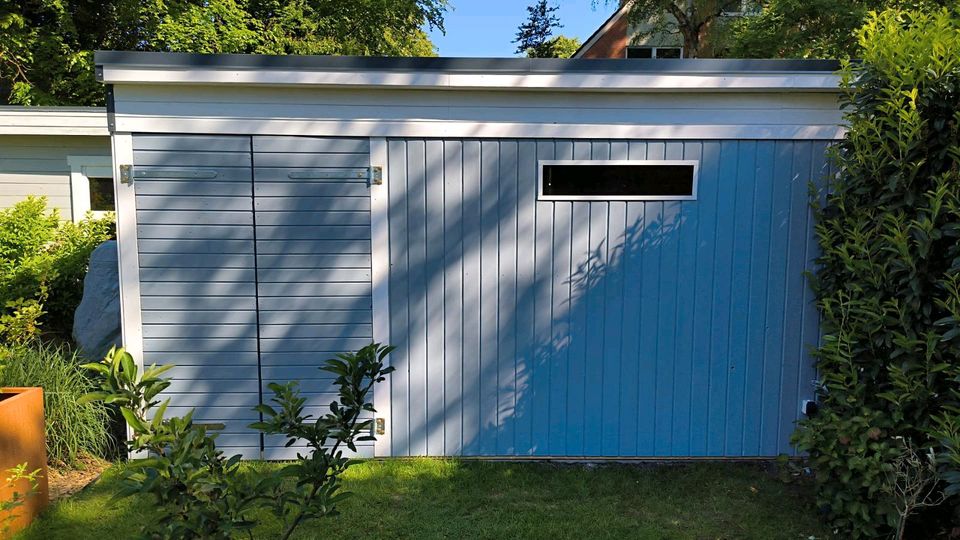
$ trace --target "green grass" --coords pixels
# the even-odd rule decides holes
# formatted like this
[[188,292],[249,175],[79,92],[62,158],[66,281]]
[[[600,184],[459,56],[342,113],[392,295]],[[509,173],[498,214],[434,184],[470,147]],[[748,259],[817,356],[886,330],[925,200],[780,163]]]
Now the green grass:
[[[790,539],[827,538],[826,530],[818,523],[808,487],[783,483],[757,466],[740,464],[701,464],[657,466],[598,466],[476,462],[451,460],[421,459],[363,462],[348,470],[347,487],[356,494],[341,506],[342,516],[308,523],[296,538],[358,539],[363,538],[540,538],[552,540],[567,538],[714,539]],[[124,500],[112,505],[109,500],[115,489],[118,470],[114,466],[95,486],[54,506],[18,540],[49,539],[119,539],[135,537],[140,523],[151,514],[149,501]],[[274,538],[279,524],[265,515],[256,538]]]

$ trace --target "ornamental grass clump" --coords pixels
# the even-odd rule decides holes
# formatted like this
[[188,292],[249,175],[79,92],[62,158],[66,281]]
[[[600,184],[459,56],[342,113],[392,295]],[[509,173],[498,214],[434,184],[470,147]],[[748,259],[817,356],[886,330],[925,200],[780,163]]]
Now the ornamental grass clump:
[[103,457],[108,454],[112,445],[108,427],[110,422],[107,408],[101,403],[82,403],[81,398],[95,388],[95,382],[81,366],[82,360],[77,353],[66,346],[34,342],[24,345],[0,346],[0,387],[43,387],[46,442],[48,460],[52,465],[74,467],[82,466],[85,456]]
[[960,13],[946,9],[932,12],[890,10],[873,16],[859,33],[862,61],[845,65],[841,73],[848,133],[832,154],[838,171],[827,197],[815,203],[816,233],[821,253],[812,283],[822,317],[822,341],[816,352],[822,406],[819,414],[801,423],[794,440],[809,455],[817,476],[819,501],[832,527],[844,538],[890,537],[900,528],[907,537],[925,538],[942,533],[951,507],[919,508],[905,528],[900,522],[903,505],[893,472],[902,465],[905,445],[921,455],[933,454],[940,463],[934,485],[949,496],[960,488],[960,242]]

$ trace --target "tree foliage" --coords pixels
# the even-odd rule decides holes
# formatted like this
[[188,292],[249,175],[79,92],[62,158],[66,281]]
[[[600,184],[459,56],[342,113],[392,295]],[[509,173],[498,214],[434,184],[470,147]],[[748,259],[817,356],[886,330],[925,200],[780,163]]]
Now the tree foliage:
[[561,35],[548,39],[541,47],[527,49],[526,53],[528,58],[570,58],[580,47],[582,42],[577,38],[571,38]]
[[528,19],[519,26],[516,38],[513,42],[517,44],[516,53],[526,53],[528,57],[549,57],[542,54],[555,29],[563,27],[555,13],[560,7],[548,5],[547,0],[538,0],[536,3],[527,7]]
[[[822,407],[819,414],[803,422],[794,438],[800,449],[808,452],[817,477],[819,501],[832,525],[845,539],[889,536],[898,523],[901,506],[892,476],[904,445],[941,456],[941,477],[954,484],[950,491],[960,491],[960,357],[960,71],[960,18],[946,10],[928,12],[892,10],[872,15],[857,36],[862,62],[846,64],[842,72],[848,134],[835,148],[834,159],[839,171],[824,201],[814,203],[817,239],[822,252],[812,281],[822,318],[822,341],[816,352]],[[927,531],[915,537],[929,537],[937,531]],[[932,523],[928,515],[914,522]]]
[[218,53],[378,55],[389,56],[434,56],[434,48],[423,29],[425,25],[441,29],[448,0],[99,0],[0,0],[0,89],[9,103],[36,105],[76,104],[89,105],[103,103],[103,88],[94,80],[92,52],[97,49]]
[[890,8],[905,8],[922,9],[950,5],[954,0],[845,0],[841,2],[834,0],[763,0],[759,2],[761,8],[756,14],[733,21],[729,34],[729,56],[747,58],[850,58],[859,54],[857,32],[862,27],[871,11],[880,11]]
[[[635,31],[632,37],[634,44],[657,36],[670,35],[678,36],[684,48],[684,56],[688,58],[712,58],[723,52],[725,31],[729,18],[724,15],[731,12],[740,12],[744,5],[743,0],[632,0],[628,15],[628,20]],[[755,0],[750,0],[747,4],[752,5]],[[620,0],[621,5],[628,0]]]

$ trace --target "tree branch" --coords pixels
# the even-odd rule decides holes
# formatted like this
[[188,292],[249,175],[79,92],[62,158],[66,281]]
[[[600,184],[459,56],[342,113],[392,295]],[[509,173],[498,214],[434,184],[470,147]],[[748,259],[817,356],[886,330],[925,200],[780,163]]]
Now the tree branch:
[[690,21],[688,16],[685,11],[681,8],[675,3],[675,2],[671,1],[667,3],[667,11],[677,20],[679,27],[689,27]]

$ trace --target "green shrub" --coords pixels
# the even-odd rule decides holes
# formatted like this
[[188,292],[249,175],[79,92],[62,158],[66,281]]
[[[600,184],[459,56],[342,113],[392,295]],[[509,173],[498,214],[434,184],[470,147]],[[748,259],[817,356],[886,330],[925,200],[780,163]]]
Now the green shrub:
[[0,339],[8,343],[22,343],[38,335],[41,331],[54,337],[69,338],[72,326],[73,314],[82,297],[83,283],[91,252],[100,244],[113,236],[114,225],[112,216],[96,220],[89,215],[79,223],[62,221],[57,211],[48,209],[45,197],[29,197],[9,209],[0,211],[0,319]]
[[[8,537],[11,524],[20,516],[14,511],[26,504],[29,498],[37,495],[39,491],[39,480],[41,469],[37,469],[31,472],[27,471],[27,463],[23,463],[1,473],[6,489],[13,490],[10,498],[6,500],[0,499],[0,537]],[[19,488],[23,489],[22,484],[26,484],[27,492],[15,491]]]
[[863,62],[845,65],[842,73],[849,132],[833,154],[839,171],[826,201],[814,205],[817,220],[816,233],[822,253],[813,283],[822,317],[822,342],[816,352],[821,386],[821,414],[802,422],[794,441],[808,453],[817,474],[818,495],[830,522],[843,538],[889,537],[899,524],[903,493],[897,489],[895,476],[905,447],[940,453],[944,480],[956,477],[960,460],[950,459],[948,427],[960,424],[960,256],[960,18],[945,10],[936,12],[887,11],[873,16],[859,34]]
[[101,376],[100,388],[83,399],[107,402],[117,407],[134,435],[127,445],[130,452],[147,454],[151,457],[133,462],[123,475],[123,487],[118,496],[149,495],[158,511],[157,521],[143,525],[142,538],[160,539],[228,539],[244,534],[252,539],[258,508],[268,508],[283,522],[282,540],[288,539],[306,521],[338,515],[337,504],[349,494],[342,490],[341,476],[354,461],[343,454],[346,449],[357,452],[356,442],[375,440],[372,434],[373,419],[363,417],[376,412],[371,401],[374,384],[381,383],[395,369],[384,364],[393,348],[372,343],[355,353],[345,353],[324,362],[320,369],[334,375],[338,398],[329,405],[329,412],[317,417],[304,413],[305,398],[301,397],[296,381],[283,385],[271,383],[273,405],[262,404],[256,408],[264,420],[249,426],[269,435],[284,435],[289,446],[302,441],[307,447],[298,459],[281,470],[258,475],[241,475],[239,454],[228,458],[216,446],[216,436],[192,421],[193,411],[182,417],[164,415],[170,399],[160,402],[159,396],[171,383],[160,376],[173,366],[169,365],[139,370],[132,356],[123,349],[111,349],[104,361],[84,366]]
[[93,382],[85,370],[81,367],[82,359],[66,347],[39,343],[0,349],[0,386],[38,386],[43,387],[48,460],[54,464],[78,465],[80,457],[87,455],[102,456],[107,449],[109,441],[107,408],[102,404],[81,402],[80,398],[94,388]]

